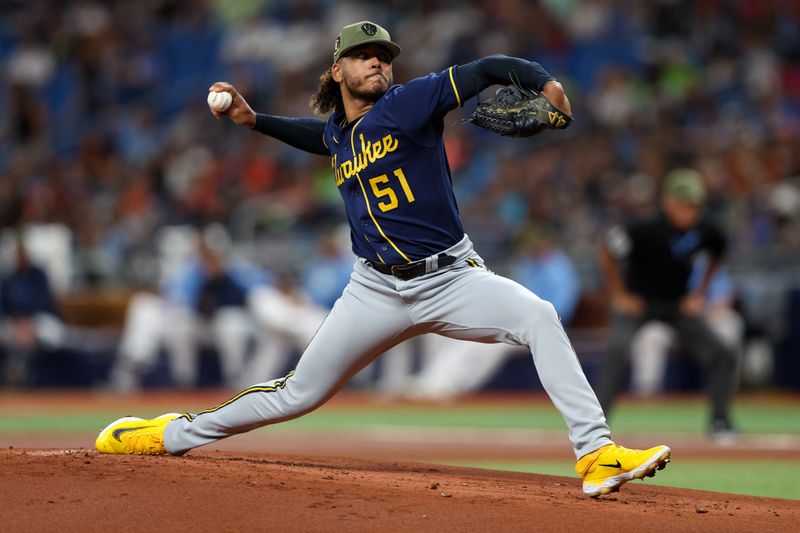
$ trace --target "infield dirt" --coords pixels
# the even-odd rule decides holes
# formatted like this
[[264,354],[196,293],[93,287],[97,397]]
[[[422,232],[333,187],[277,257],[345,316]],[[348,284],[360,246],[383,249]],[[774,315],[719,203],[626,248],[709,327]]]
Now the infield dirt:
[[652,486],[637,481],[625,485],[620,493],[594,500],[582,496],[579,479],[403,462],[391,462],[315,456],[289,456],[224,452],[195,452],[183,457],[102,456],[88,449],[0,449],[0,521],[2,531],[203,531],[265,530],[298,531],[639,531],[795,531],[800,519],[799,502]]

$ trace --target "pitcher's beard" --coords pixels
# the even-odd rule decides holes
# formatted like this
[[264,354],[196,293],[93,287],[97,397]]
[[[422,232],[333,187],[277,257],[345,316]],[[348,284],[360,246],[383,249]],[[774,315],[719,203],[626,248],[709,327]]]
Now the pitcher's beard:
[[354,87],[355,84],[351,84],[351,80],[345,78],[345,83],[349,92],[354,98],[365,101],[374,103],[383,96],[392,84],[392,78],[389,78],[385,87],[381,86],[377,88],[364,90]]

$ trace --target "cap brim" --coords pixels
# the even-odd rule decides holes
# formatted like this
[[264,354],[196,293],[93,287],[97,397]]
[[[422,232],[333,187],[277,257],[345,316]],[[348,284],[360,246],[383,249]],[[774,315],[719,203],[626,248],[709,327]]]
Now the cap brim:
[[386,47],[393,59],[397,57],[401,54],[402,50],[399,45],[391,41],[383,40],[371,40],[363,42],[356,43],[340,51],[338,57],[340,58],[353,49],[363,46],[374,44]]

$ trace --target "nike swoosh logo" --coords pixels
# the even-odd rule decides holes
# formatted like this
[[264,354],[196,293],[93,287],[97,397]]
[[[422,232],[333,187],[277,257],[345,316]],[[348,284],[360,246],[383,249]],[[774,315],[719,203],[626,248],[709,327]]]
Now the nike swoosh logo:
[[622,465],[621,464],[619,460],[618,461],[617,459],[616,464],[599,464],[599,466],[613,468],[621,468]]
[[154,425],[146,425],[144,426],[131,427],[123,428],[119,428],[113,431],[112,435],[114,439],[121,443],[120,437],[124,434],[128,432],[155,427]]

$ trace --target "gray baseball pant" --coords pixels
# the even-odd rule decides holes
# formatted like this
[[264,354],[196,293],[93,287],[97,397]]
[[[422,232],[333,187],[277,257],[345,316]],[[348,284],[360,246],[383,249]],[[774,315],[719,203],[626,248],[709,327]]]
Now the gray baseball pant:
[[444,252],[457,258],[454,264],[411,280],[402,280],[377,272],[360,259],[356,261],[350,282],[308,346],[293,372],[287,376],[250,387],[217,407],[195,414],[189,414],[168,423],[163,441],[169,453],[178,455],[216,440],[263,426],[293,419],[314,410],[328,400],[355,374],[392,346],[416,335],[432,332],[454,338],[482,342],[501,342],[529,347],[542,384],[567,424],[575,453],[578,458],[610,443],[610,431],[599,403],[585,376],[553,306],[515,282],[497,275],[486,269],[466,235],[458,244]]

